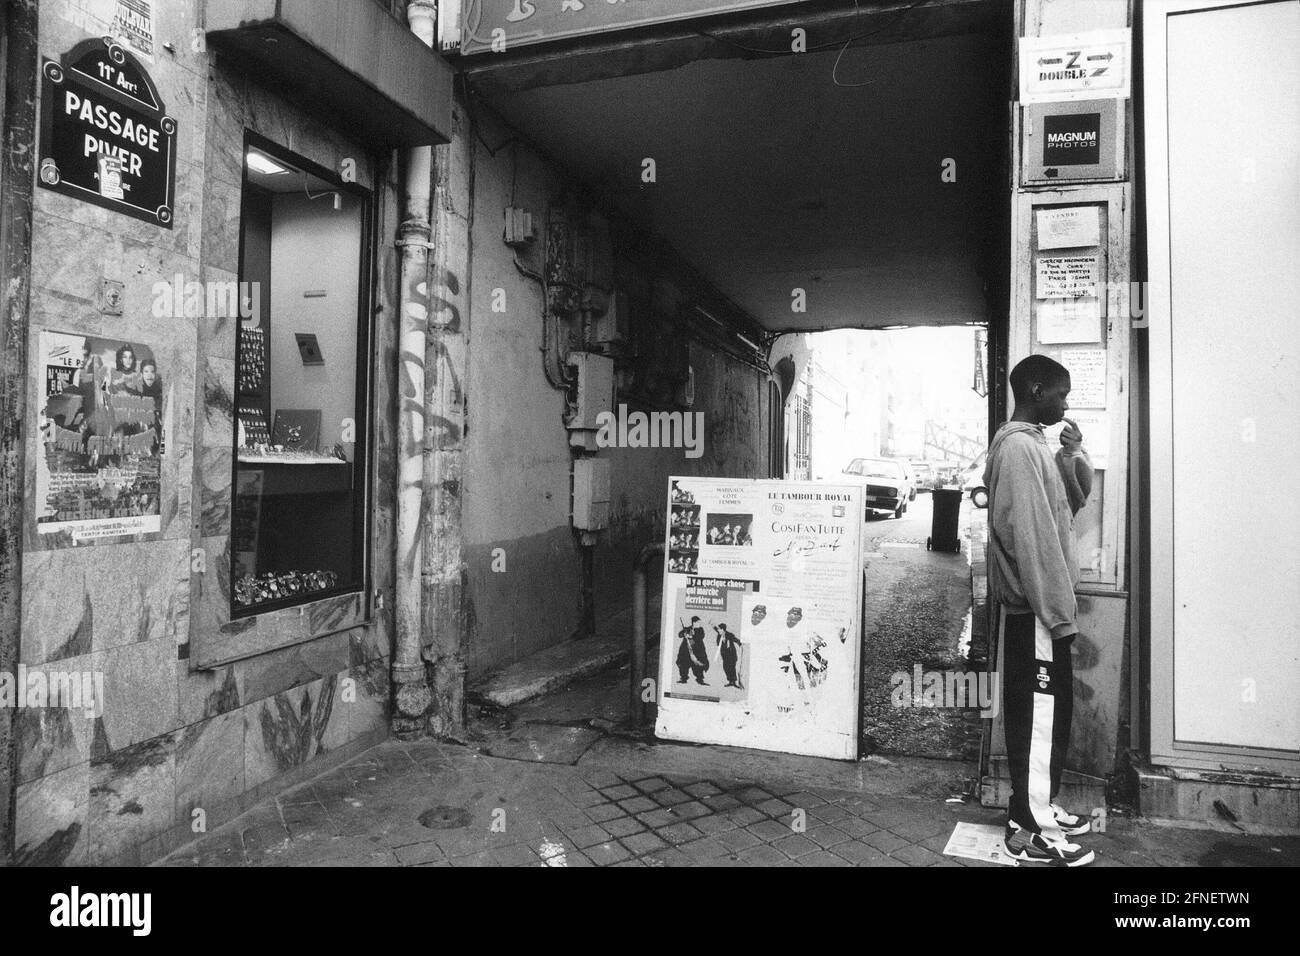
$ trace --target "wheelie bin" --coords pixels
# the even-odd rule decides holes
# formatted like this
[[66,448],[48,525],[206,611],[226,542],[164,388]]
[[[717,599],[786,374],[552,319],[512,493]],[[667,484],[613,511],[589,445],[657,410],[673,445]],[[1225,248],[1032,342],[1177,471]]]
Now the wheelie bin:
[[927,549],[956,552],[960,552],[961,546],[958,530],[962,493],[960,489],[943,488],[934,490],[931,534],[927,541]]

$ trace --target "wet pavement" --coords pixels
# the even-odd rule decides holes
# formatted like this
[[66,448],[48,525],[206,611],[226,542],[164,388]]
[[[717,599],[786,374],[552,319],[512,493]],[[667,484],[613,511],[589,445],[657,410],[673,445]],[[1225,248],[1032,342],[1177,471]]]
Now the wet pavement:
[[[388,742],[334,771],[263,804],[161,862],[173,866],[993,866],[941,855],[956,822],[999,824],[1000,812],[942,799],[875,791],[873,776],[892,767],[862,763],[835,770],[866,768],[859,787],[831,785],[836,773],[806,774],[802,780],[731,775],[739,764],[721,748],[642,747],[635,742],[584,733],[582,729],[534,725],[529,757],[488,757],[472,748],[430,742]],[[1106,832],[1080,838],[1099,853],[1095,866],[1295,865],[1300,862],[1300,838],[1259,837],[1159,827],[1128,820],[1112,820]],[[930,768],[932,783],[944,773]]]
[[912,675],[919,664],[922,673],[937,671],[966,672],[971,622],[971,586],[968,529],[972,523],[984,523],[985,513],[963,499],[959,520],[962,553],[927,550],[926,543],[931,534],[932,497],[919,493],[902,519],[872,518],[865,527],[862,689],[862,736],[864,753],[978,760],[982,731],[978,708],[942,708],[897,705],[910,695],[900,694],[896,674]]
[[[160,862],[167,866],[995,866],[941,855],[957,822],[1000,825],[1003,812],[981,807],[967,796],[977,768],[973,761],[869,756],[857,763],[731,748],[668,743],[619,730],[617,722],[626,693],[627,671],[596,675],[558,694],[506,711],[485,710],[475,715],[466,744],[391,741],[254,809]],[[1079,838],[1097,851],[1099,867],[1172,866],[1300,865],[1300,837],[1251,836],[1205,829],[1177,829],[1111,816],[1106,832]]]
[[[656,741],[651,734],[654,706],[643,729],[627,728],[627,666],[581,679],[562,691],[504,708],[475,703],[464,742],[387,742],[328,773],[273,798],[159,862],[164,866],[987,866],[996,864],[945,856],[942,851],[958,822],[1001,826],[1004,812],[977,804],[979,722],[971,713],[890,706],[890,674],[919,662],[926,669],[961,669],[965,661],[970,595],[967,556],[927,552],[929,505],[920,495],[904,519],[867,522],[864,681],[864,758],[848,762],[726,747]],[[1112,814],[1104,831],[1076,839],[1096,850],[1098,867],[1300,865],[1300,838],[1250,835],[1229,830],[1172,828]],[[963,527],[984,517],[964,502]],[[657,650],[652,648],[647,674],[657,674]]]

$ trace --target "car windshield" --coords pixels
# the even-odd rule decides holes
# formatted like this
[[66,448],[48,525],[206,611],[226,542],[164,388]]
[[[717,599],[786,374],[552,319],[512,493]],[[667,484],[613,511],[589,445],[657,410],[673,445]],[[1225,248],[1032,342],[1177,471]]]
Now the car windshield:
[[896,479],[902,477],[902,468],[894,461],[865,459],[860,462],[861,466],[859,473],[866,476],[891,478]]

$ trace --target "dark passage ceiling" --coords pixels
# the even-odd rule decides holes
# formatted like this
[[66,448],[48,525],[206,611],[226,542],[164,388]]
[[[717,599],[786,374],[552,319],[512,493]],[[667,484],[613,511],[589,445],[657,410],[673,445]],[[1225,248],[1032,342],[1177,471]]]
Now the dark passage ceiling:
[[[674,69],[496,94],[488,99],[492,107],[639,225],[663,237],[723,292],[771,330],[959,324],[987,318],[984,280],[1010,268],[998,253],[1009,194],[1002,158],[1007,146],[1007,47],[987,35],[939,37],[848,49],[831,78],[838,50],[770,58],[699,60]],[[658,182],[641,184],[643,159],[655,159]],[[807,292],[807,312],[792,312],[792,289]],[[946,160],[954,161],[956,182],[943,181]]]

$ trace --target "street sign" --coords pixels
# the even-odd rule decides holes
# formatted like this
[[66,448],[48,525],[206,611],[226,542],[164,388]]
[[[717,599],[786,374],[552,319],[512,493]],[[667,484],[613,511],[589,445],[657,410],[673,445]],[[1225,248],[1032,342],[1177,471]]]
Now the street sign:
[[1056,103],[1032,103],[1022,108],[1022,183],[1027,184],[1121,180],[1126,176],[1124,110],[1122,101],[1115,99],[1095,99]]
[[465,0],[461,45],[461,54],[505,52],[520,46],[710,15],[796,3],[803,0],[637,0],[634,4],[608,0]]
[[1054,102],[1084,99],[1127,98],[1130,94],[1131,60],[1131,30],[1124,28],[1079,34],[1020,38],[1019,45],[1020,102],[1024,104]]
[[135,58],[111,37],[83,41],[61,57],[60,63],[45,58],[42,69],[42,104],[39,174],[40,186],[172,229],[177,122],[166,111],[151,77]]

